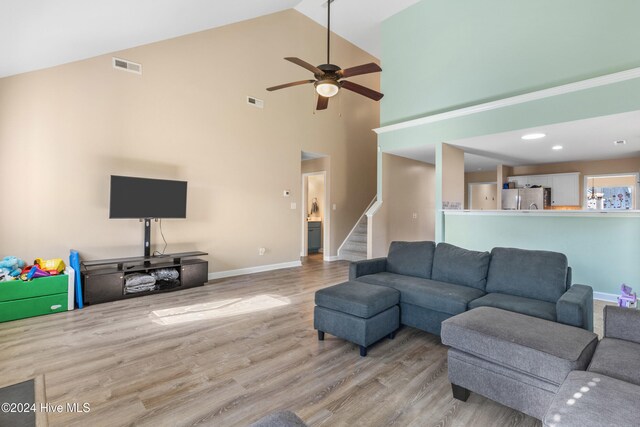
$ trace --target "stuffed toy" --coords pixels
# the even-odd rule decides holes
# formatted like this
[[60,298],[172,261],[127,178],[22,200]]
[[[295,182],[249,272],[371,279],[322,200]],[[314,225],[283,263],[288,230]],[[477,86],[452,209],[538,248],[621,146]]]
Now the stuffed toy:
[[635,292],[632,292],[632,288],[622,283],[621,290],[621,295],[618,299],[618,306],[620,307],[629,308],[634,307],[637,301],[637,297]]
[[26,265],[24,261],[14,256],[8,256],[0,260],[0,275],[4,276],[3,280],[11,280],[19,276],[22,270]]

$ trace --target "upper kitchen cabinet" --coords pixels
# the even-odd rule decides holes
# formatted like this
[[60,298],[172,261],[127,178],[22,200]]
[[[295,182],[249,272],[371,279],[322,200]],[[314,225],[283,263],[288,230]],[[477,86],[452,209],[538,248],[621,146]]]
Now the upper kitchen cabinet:
[[580,173],[568,173],[564,174],[557,174],[549,175],[551,183],[550,185],[551,189],[552,206],[577,206],[581,204],[580,197],[580,190],[579,186],[580,178]]
[[551,179],[549,175],[529,175],[525,176],[518,176],[508,177],[508,182],[515,182],[516,187],[518,188],[530,186],[534,186],[551,187]]
[[531,186],[552,187],[552,185],[551,178],[547,175],[534,175],[528,177],[528,184]]
[[515,182],[517,188],[532,186],[551,187],[551,206],[577,206],[581,205],[580,194],[580,173],[574,173],[548,174],[538,175],[516,176],[508,177],[508,182]]

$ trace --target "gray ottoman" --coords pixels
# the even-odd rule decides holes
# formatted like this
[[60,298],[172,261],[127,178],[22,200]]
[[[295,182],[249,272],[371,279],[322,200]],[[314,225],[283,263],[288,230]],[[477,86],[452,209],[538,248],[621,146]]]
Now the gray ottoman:
[[543,418],[552,400],[569,373],[574,370],[585,370],[590,362],[598,341],[596,334],[583,329],[491,307],[480,307],[445,320],[442,324],[442,342],[451,347],[448,352],[448,373],[455,398],[464,401],[472,391],[539,419]]
[[396,331],[399,327],[399,292],[391,288],[354,281],[350,281],[319,290],[315,293],[314,328],[318,330],[318,339],[323,341],[325,332],[354,343],[360,346],[360,355],[364,357],[367,353],[367,347],[386,336],[393,338]]

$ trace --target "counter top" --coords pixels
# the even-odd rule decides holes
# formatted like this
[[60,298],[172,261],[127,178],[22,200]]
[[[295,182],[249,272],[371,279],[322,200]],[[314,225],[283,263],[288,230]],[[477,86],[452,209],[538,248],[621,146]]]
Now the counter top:
[[569,217],[640,217],[640,210],[607,211],[601,210],[443,210],[445,215],[478,215],[501,216],[546,216]]

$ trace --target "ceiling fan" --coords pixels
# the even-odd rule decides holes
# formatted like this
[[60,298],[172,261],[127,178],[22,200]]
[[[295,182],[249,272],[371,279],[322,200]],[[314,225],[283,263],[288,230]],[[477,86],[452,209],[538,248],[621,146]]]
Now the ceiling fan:
[[311,79],[288,83],[267,88],[268,92],[300,85],[314,83],[315,89],[318,95],[316,110],[323,110],[327,108],[330,97],[335,96],[341,88],[352,91],[376,101],[379,101],[384,95],[376,91],[355,83],[342,79],[359,75],[368,74],[383,71],[376,63],[369,63],[345,69],[342,69],[338,66],[330,63],[330,5],[334,0],[328,0],[327,5],[327,63],[316,66],[314,66],[296,57],[286,57],[284,59],[300,66],[310,71],[314,74],[315,79]]

